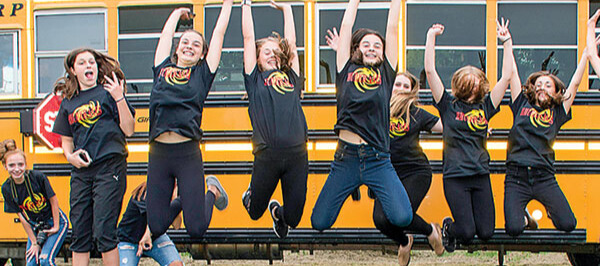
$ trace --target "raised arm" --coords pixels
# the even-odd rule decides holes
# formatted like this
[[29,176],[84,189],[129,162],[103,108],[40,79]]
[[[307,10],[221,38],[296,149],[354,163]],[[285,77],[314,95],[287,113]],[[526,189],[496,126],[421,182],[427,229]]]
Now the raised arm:
[[598,56],[598,52],[596,47],[597,45],[597,39],[595,36],[595,28],[597,21],[600,16],[600,10],[597,10],[593,16],[588,20],[587,27],[586,45],[587,49],[587,55],[591,65],[594,71],[597,75],[600,75],[600,59]]
[[[582,79],[583,74],[588,61],[587,60],[588,56],[587,51],[587,47],[583,52],[580,60],[577,66],[577,68],[571,79],[571,80],[565,92],[565,99],[563,103],[563,107],[568,114],[577,92],[579,86]],[[595,41],[592,42],[595,43]],[[595,44],[594,47],[595,49]]]
[[392,0],[388,15],[388,18],[386,30],[386,42],[385,53],[386,57],[392,68],[396,69],[398,64],[398,50],[399,42],[398,44],[399,32],[399,20],[401,5],[401,0]]
[[497,22],[497,32],[498,38],[503,44],[504,49],[503,56],[503,64],[501,77],[493,88],[490,93],[491,100],[494,107],[497,108],[500,104],[512,77],[514,68],[513,64],[514,60],[512,46],[512,39],[510,33],[508,29],[509,21],[502,18],[502,22]]
[[513,102],[515,101],[520,94],[522,90],[522,86],[518,71],[518,68],[513,54],[513,60],[512,64],[513,68],[512,76],[510,82],[510,88],[511,98]]
[[344,14],[340,28],[339,37],[338,49],[336,54],[336,58],[337,72],[339,72],[343,69],[347,62],[350,58],[351,52],[351,46],[352,30],[356,17],[358,7],[360,0],[350,0]]
[[291,63],[291,67],[298,76],[300,73],[300,67],[298,53],[297,54],[296,37],[295,24],[293,16],[292,8],[290,4],[286,4],[278,3],[273,0],[271,0],[271,6],[283,12],[284,22],[284,38],[287,39],[290,50],[293,56]]
[[219,17],[213,31],[207,55],[206,56],[207,63],[211,72],[214,73],[218,68],[221,56],[225,33],[228,26],[229,21],[233,3],[233,0],[223,0],[223,2]]
[[440,102],[444,90],[444,86],[436,70],[435,63],[435,40],[436,36],[443,34],[444,28],[443,24],[435,24],[427,31],[426,43],[424,55],[424,67],[427,79],[427,81],[430,85],[433,98],[436,103]]
[[242,30],[244,49],[243,55],[244,63],[244,71],[247,75],[251,73],[255,67],[257,62],[257,58],[255,40],[254,26],[251,8],[250,1],[242,1]]
[[165,58],[169,57],[171,52],[172,45],[172,41],[175,33],[177,24],[181,17],[185,18],[183,19],[189,18],[189,14],[191,14],[191,10],[188,8],[178,8],[173,11],[170,15],[163,27],[157,47],[155,52],[154,65],[157,66],[165,60]]

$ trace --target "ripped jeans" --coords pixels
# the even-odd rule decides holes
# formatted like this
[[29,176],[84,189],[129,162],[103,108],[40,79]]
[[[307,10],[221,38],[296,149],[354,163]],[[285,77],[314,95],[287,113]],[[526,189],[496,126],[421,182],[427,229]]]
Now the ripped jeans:
[[[174,244],[166,234],[165,233],[152,242],[152,249],[142,252],[145,256],[153,258],[158,263],[162,266],[168,265],[175,261],[182,261],[182,260]],[[118,244],[119,260],[121,266],[137,266],[140,259],[136,254],[138,250],[138,243],[121,242]]]

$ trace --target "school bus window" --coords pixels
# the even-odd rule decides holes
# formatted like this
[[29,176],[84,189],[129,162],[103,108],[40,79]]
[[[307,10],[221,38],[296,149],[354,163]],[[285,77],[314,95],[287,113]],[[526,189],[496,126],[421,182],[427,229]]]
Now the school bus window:
[[42,96],[51,91],[54,83],[63,73],[63,58],[67,55],[70,50],[80,47],[89,47],[105,53],[107,52],[106,14],[106,10],[102,9],[82,9],[78,10],[63,10],[41,11],[34,13],[35,19],[35,25],[34,25],[35,37],[36,77],[37,75],[36,92],[36,96]]
[[[327,45],[325,37],[328,29],[331,30],[334,26],[338,31],[347,4],[316,4],[317,13],[318,29],[316,33],[319,39],[319,52],[316,59],[316,67],[319,73],[317,82],[318,86],[323,88],[332,87],[335,82],[336,65],[335,52]],[[361,28],[367,28],[376,30],[382,34],[385,34],[387,19],[387,15],[389,7],[389,2],[385,3],[378,2],[376,3],[366,3],[360,4],[353,30]]]
[[[577,29],[577,1],[562,2],[530,3],[498,2],[498,17],[504,17],[510,20],[510,28],[514,46],[514,54],[522,84],[526,78],[535,71],[546,70],[553,72],[564,82],[568,82],[575,70],[578,61],[577,56],[577,31],[572,29]],[[501,71],[501,60],[498,60],[498,76]],[[498,58],[502,58],[502,48],[500,45]]]
[[[243,75],[243,41],[241,33],[241,7],[235,6],[232,10],[230,21],[224,41],[223,51],[219,68],[210,92],[244,92]],[[274,9],[266,4],[253,4],[252,7],[256,39],[264,38],[270,35],[273,31],[278,32],[282,37],[284,34],[284,25],[282,12]],[[296,28],[297,44],[300,61],[301,72],[304,68],[303,52],[304,48],[304,7],[302,3],[292,3],[292,10],[294,17],[294,21]],[[210,41],[221,7],[220,5],[207,5],[205,8],[205,29],[206,39]]]
[[9,95],[16,95],[20,94],[20,68],[18,48],[19,46],[18,31],[0,31],[0,96]]
[[425,41],[428,29],[435,23],[442,23],[445,27],[443,35],[436,38],[436,61],[437,71],[445,86],[449,88],[452,75],[459,67],[470,65],[481,67],[485,66],[486,48],[485,36],[486,30],[486,7],[484,1],[463,3],[453,2],[449,3],[441,2],[424,3],[420,2],[414,3],[407,3],[406,21],[407,25],[406,36],[407,43],[406,52],[406,69],[418,77],[423,70]]
[[[118,12],[119,18],[119,30],[118,41],[119,45],[118,54],[118,58],[128,82],[128,86],[127,90],[128,94],[137,93],[151,93],[153,76],[152,69],[154,62],[154,53],[165,21],[173,10],[180,7],[187,7],[191,9],[192,5],[162,5],[160,6],[136,6],[120,7]],[[184,31],[193,28],[193,21],[180,21],[177,30],[177,37]],[[179,38],[175,38],[173,48],[175,49],[178,39]]]

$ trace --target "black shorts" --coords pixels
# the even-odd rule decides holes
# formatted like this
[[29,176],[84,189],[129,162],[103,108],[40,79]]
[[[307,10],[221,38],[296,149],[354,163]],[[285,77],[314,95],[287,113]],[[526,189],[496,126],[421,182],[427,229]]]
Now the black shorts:
[[75,252],[88,252],[93,250],[93,241],[99,252],[106,252],[118,247],[117,223],[121,210],[123,197],[126,189],[127,162],[125,157],[118,155],[97,163],[89,168],[75,169],[71,173],[70,210],[70,218],[72,226],[72,241],[69,249]]

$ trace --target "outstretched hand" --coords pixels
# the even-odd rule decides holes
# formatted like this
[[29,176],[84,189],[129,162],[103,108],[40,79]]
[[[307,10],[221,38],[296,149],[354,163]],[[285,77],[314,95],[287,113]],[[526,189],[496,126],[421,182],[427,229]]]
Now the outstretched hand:
[[506,21],[504,18],[501,18],[501,21],[496,20],[497,24],[497,36],[501,43],[503,43],[509,40],[511,37],[510,33],[508,29],[509,22],[508,18]]
[[180,19],[185,20],[190,20],[194,18],[196,14],[192,13],[191,9],[184,7],[174,10],[176,11],[173,12],[179,12],[180,16]]
[[116,101],[124,97],[124,80],[119,80],[117,77],[115,72],[112,72],[112,78],[105,75],[104,77],[106,82],[104,85],[104,89],[108,91],[111,95],[115,101]]
[[444,25],[440,24],[434,24],[429,28],[428,33],[428,34],[431,33],[435,35],[435,36],[442,35],[444,31]]
[[287,8],[290,8],[291,10],[291,5],[286,3],[277,3],[276,1],[272,0],[270,0],[270,6],[274,8],[282,11]]
[[597,21],[600,16],[600,9],[598,9],[589,19],[587,23],[588,28],[592,28],[591,27],[595,28],[596,26]]
[[338,47],[339,39],[339,35],[336,28],[334,26],[332,30],[327,29],[327,34],[325,37],[328,45],[333,51],[337,51]]

